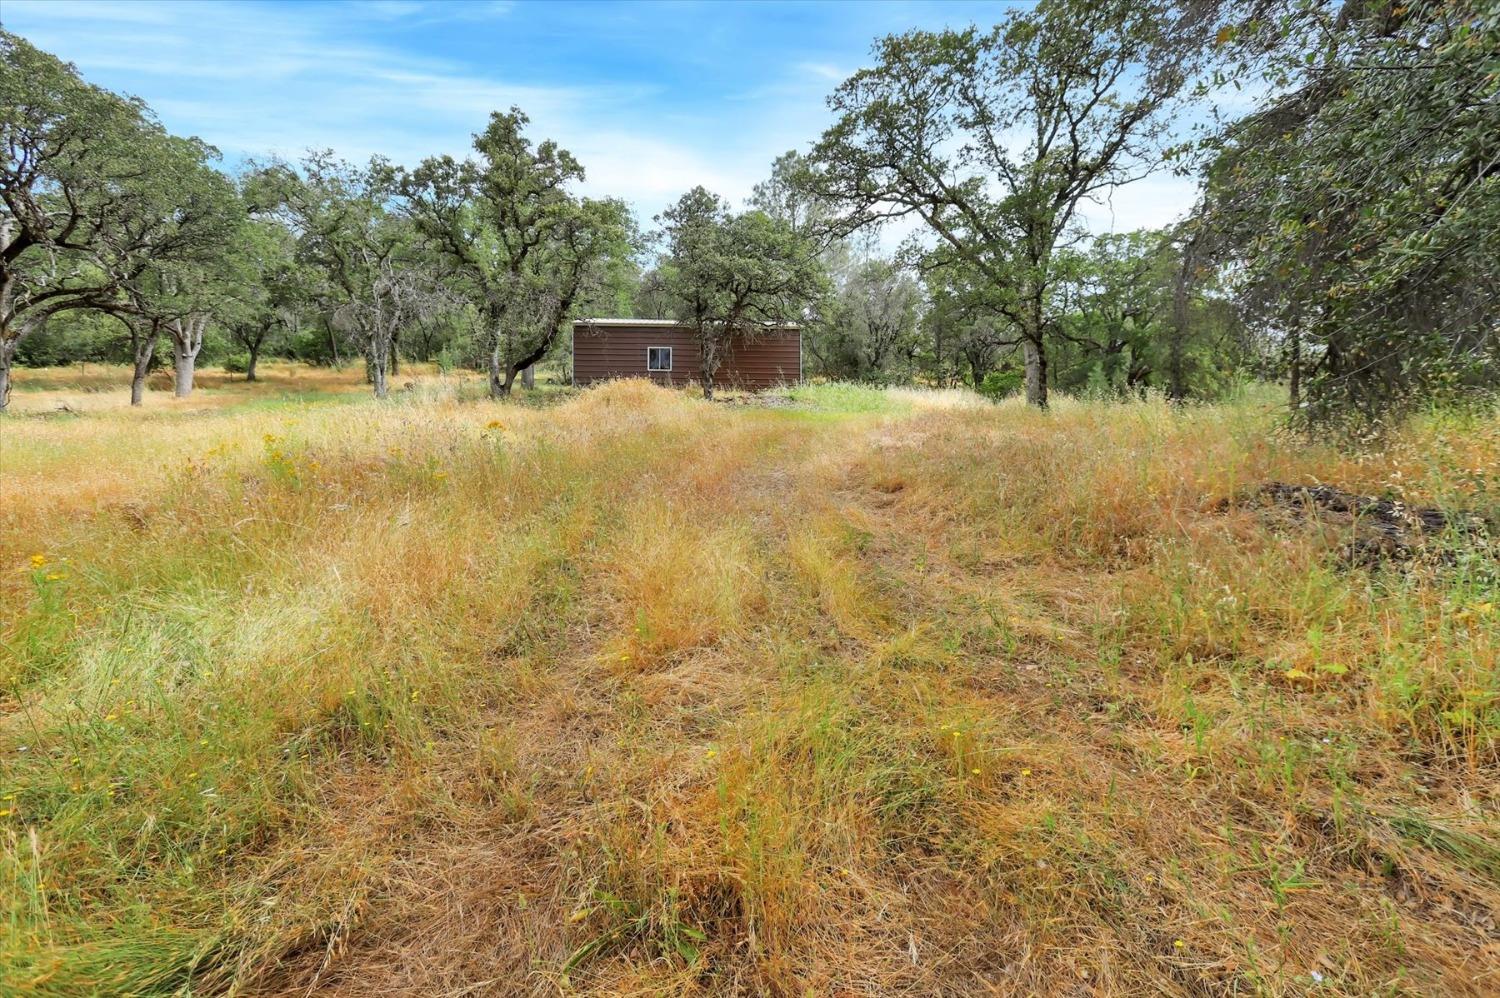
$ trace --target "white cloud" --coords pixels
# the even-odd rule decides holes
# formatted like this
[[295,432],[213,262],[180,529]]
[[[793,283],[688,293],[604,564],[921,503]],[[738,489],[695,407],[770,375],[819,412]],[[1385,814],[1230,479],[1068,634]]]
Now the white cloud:
[[811,62],[798,63],[797,69],[803,73],[823,81],[837,84],[842,82],[851,74],[829,63]]

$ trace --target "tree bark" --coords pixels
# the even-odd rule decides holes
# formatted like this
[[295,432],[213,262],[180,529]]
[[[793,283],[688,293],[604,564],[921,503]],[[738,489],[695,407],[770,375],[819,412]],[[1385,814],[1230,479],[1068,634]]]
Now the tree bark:
[[701,362],[700,367],[703,383],[703,397],[707,400],[712,400],[714,396],[714,377],[720,365],[720,342],[718,337],[727,335],[724,328],[706,327],[700,325],[697,337],[700,347]]
[[257,374],[258,354],[260,349],[259,344],[255,345],[248,350],[248,361],[246,367],[246,382],[254,382],[258,381]]
[[150,366],[157,340],[156,331],[154,327],[149,335],[141,336],[133,330],[134,350],[134,364],[131,387],[131,406],[142,406]]
[[516,376],[521,374],[523,384],[528,388],[534,387],[534,366],[543,358],[550,347],[555,336],[555,323],[554,333],[547,336],[529,353],[519,358],[516,363],[505,365],[505,373],[502,381],[500,373],[501,364],[500,355],[500,346],[498,342],[491,357],[490,370],[490,381],[491,397],[500,398],[510,395]]
[[193,388],[195,358],[191,354],[179,350],[174,343],[174,395],[180,398],[190,396]]
[[7,410],[10,398],[13,359],[22,341],[41,324],[44,318],[29,317],[24,320],[14,320],[5,325],[0,325],[0,415]]
[[369,361],[369,374],[375,397],[379,399],[387,398],[389,390],[389,384],[385,358],[371,357]]
[[1044,344],[1039,337],[1034,339],[1028,336],[1021,341],[1025,370],[1025,388],[1027,404],[1046,410],[1048,403],[1047,360]]
[[1173,295],[1173,315],[1168,354],[1168,398],[1175,402],[1183,402],[1186,397],[1185,351],[1189,322],[1189,284],[1191,277],[1197,240],[1195,236],[1182,249],[1182,259],[1174,282]]
[[703,380],[703,397],[707,400],[713,400],[714,382],[714,373],[717,367],[717,363],[710,359],[711,351],[706,347],[703,352],[703,362],[701,366],[701,373]]
[[11,360],[19,341],[10,341],[0,340],[0,413],[4,413],[7,409],[10,397],[11,375]]
[[970,355],[969,360],[973,385],[976,391],[980,388],[987,373],[980,361],[976,356]]
[[490,397],[496,399],[505,397],[509,394],[512,376],[508,369],[502,379],[501,346],[498,340],[490,352],[488,369],[489,391]]
[[1295,415],[1301,406],[1301,331],[1299,322],[1293,324],[1290,344],[1289,367],[1289,384],[1290,406],[1291,412]]
[[166,325],[172,345],[175,377],[175,395],[180,398],[189,396],[192,392],[196,358],[201,350],[207,321],[207,315],[191,315],[183,319],[173,319]]

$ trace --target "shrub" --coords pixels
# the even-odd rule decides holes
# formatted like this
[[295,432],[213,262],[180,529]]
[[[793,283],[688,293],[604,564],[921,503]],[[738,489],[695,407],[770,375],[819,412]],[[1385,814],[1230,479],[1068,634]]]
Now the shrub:
[[1023,372],[1012,370],[1002,370],[989,372],[977,388],[980,394],[993,400],[997,400],[1007,397],[1020,391],[1023,381]]

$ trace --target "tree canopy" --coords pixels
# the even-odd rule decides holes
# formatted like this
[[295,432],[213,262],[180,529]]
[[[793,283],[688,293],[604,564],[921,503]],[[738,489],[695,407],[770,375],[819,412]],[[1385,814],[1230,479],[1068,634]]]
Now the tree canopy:
[[1016,11],[994,29],[909,33],[886,38],[876,45],[877,66],[852,75],[828,100],[838,119],[815,146],[806,182],[811,190],[838,207],[846,230],[914,215],[934,234],[951,260],[975,271],[991,286],[988,304],[1025,356],[1027,400],[1044,407],[1047,400],[1047,348],[1058,321],[1049,301],[1058,277],[1052,261],[1058,248],[1076,238],[1079,203],[1143,176],[1160,164],[1170,137],[1170,111],[1188,79],[1188,65],[1169,16],[1148,5],[1114,1],[1089,4],[1047,2],[1030,11]]
[[665,246],[662,276],[673,315],[690,328],[700,347],[704,392],[711,396],[715,378],[732,338],[754,339],[770,327],[799,321],[808,303],[825,289],[811,242],[785,222],[756,209],[735,214],[721,197],[697,186],[659,216]]
[[1274,89],[1275,97],[1222,133],[1199,223],[1212,233],[1218,261],[1233,267],[1237,291],[1256,320],[1276,329],[1283,342],[1297,420],[1306,423],[1338,423],[1359,431],[1431,401],[1488,397],[1496,383],[1500,229],[1500,12],[1490,0],[1412,0],[1398,4],[1350,1],[1293,6],[1278,19],[1247,22],[1220,40],[1248,52],[1251,65]]

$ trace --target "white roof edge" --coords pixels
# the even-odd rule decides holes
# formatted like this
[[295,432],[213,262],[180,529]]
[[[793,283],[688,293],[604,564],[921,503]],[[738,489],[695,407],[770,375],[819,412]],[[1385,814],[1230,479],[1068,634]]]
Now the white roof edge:
[[[597,318],[590,317],[573,320],[575,325],[619,326],[623,327],[646,326],[682,326],[686,324],[670,319]],[[771,328],[790,329],[800,329],[801,325],[797,323],[772,323],[768,322],[763,324]]]

